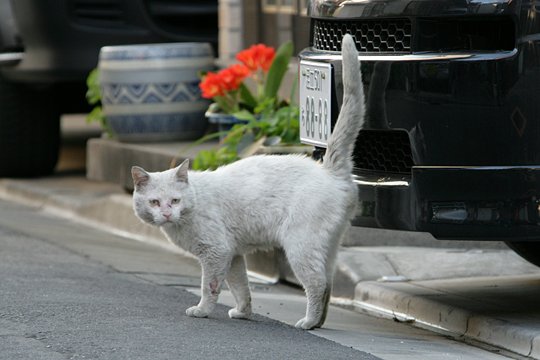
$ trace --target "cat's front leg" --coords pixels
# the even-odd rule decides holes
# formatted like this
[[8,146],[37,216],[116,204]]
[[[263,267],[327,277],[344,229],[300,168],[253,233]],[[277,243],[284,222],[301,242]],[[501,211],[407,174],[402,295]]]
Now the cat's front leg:
[[186,315],[193,317],[207,317],[212,312],[216,305],[221,288],[230,266],[230,260],[226,258],[219,258],[213,257],[212,259],[200,258],[202,270],[201,287],[201,299],[198,305],[191,307],[186,310]]

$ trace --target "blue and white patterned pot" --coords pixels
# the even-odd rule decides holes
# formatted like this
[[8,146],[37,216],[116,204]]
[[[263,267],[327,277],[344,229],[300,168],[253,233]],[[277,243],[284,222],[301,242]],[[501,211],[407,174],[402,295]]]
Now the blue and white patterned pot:
[[200,96],[198,72],[214,69],[214,55],[209,43],[168,43],[163,44],[128,45],[124,46],[108,46],[101,49],[99,59],[100,82],[102,97],[103,110],[111,129],[118,140],[138,142],[186,140],[191,140],[201,137],[207,129],[207,121],[204,114],[210,102]]

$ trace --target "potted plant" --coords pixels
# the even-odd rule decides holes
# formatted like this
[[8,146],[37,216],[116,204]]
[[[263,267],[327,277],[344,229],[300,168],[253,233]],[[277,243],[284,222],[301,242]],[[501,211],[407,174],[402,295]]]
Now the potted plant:
[[[209,72],[204,75],[200,83],[203,98],[211,99],[213,102],[205,113],[210,122],[219,124],[219,132],[208,135],[199,140],[199,143],[219,136],[221,142],[216,149],[200,151],[193,161],[193,168],[197,170],[214,169],[220,166],[261,151],[265,145],[299,145],[299,109],[297,105],[279,97],[279,90],[287,70],[293,50],[292,43],[288,42],[277,50],[259,43],[237,54],[236,58],[239,62],[217,72]],[[294,85],[290,95],[292,99],[295,90]],[[299,150],[294,148],[295,153]]]

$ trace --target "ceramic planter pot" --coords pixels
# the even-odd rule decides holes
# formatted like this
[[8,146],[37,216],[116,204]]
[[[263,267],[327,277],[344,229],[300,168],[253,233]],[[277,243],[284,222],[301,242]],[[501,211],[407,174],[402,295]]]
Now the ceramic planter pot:
[[99,60],[100,82],[104,114],[116,138],[121,141],[136,142],[191,140],[201,137],[205,132],[208,124],[204,114],[209,105],[209,101],[201,97],[199,86],[199,72],[214,69],[214,55],[209,43],[168,43],[160,44],[114,46],[103,47],[100,52]]

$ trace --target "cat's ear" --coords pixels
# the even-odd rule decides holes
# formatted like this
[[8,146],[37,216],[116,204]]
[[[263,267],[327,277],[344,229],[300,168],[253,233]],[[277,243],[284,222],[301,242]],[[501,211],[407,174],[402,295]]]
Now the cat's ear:
[[134,184],[136,189],[140,189],[147,185],[150,179],[150,175],[142,168],[137,166],[133,166],[131,170],[131,172]]
[[181,165],[177,167],[176,173],[176,177],[178,181],[186,183],[188,183],[188,175],[189,163],[189,159],[187,159],[183,161]]

